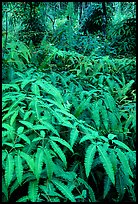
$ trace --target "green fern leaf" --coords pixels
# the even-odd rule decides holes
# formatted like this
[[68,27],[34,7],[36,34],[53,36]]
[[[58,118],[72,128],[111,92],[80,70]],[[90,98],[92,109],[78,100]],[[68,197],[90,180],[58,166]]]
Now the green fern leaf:
[[82,179],[83,178],[78,177],[77,180],[81,183],[85,185],[85,186],[89,191],[91,202],[96,202],[95,195],[93,189],[89,186],[87,182]]
[[109,122],[112,130],[114,131],[114,130],[118,129],[118,119],[117,119],[115,114],[109,111],[108,112]]
[[104,185],[104,192],[103,196],[104,200],[105,198],[109,192],[109,191],[111,187],[111,183],[112,185],[111,181],[108,176],[105,176]]
[[122,165],[124,170],[124,174],[128,175],[126,174],[128,174],[132,176],[133,178],[133,174],[130,168],[127,157],[126,156],[121,150],[117,148],[116,151],[119,159]]
[[36,96],[40,96],[40,91],[39,86],[35,83],[33,83],[31,87],[32,91],[32,93],[36,95]]
[[20,156],[25,160],[30,168],[31,171],[34,172],[34,162],[33,158],[32,158],[27,154],[24,152],[20,152]]
[[54,141],[50,141],[50,143],[54,151],[55,152],[56,152],[63,162],[65,166],[66,167],[67,167],[67,163],[65,154],[64,153],[61,149]]
[[44,149],[44,153],[45,157],[44,161],[46,165],[47,175],[49,180],[51,180],[53,175],[53,171],[54,163],[53,163],[51,155],[48,149]]
[[3,177],[2,178],[2,191],[4,194],[8,202],[8,189],[5,183],[5,181]]
[[107,110],[108,108],[111,112],[116,111],[116,103],[114,99],[111,95],[112,94],[110,94],[106,92],[104,92],[105,101],[104,99],[104,101],[107,108]]
[[69,143],[67,142],[61,138],[56,137],[52,136],[49,138],[53,141],[59,142],[61,144],[65,146],[71,151],[73,152],[73,150]]
[[16,156],[15,157],[15,168],[17,179],[20,185],[21,185],[23,177],[23,169],[22,160],[19,154]]
[[79,117],[80,115],[88,106],[90,104],[91,96],[87,99],[83,100],[80,104],[76,109],[74,115],[75,117]]
[[86,151],[84,164],[85,166],[85,170],[87,178],[89,177],[89,175],[93,161],[95,153],[96,153],[96,145],[91,144],[87,149]]
[[70,135],[70,143],[72,148],[73,146],[76,141],[77,140],[79,131],[78,131],[76,127],[75,127],[71,130]]
[[18,93],[20,90],[20,89],[18,85],[16,84],[2,84],[2,91],[7,90],[5,89],[14,88]]
[[112,142],[125,149],[129,151],[131,151],[131,149],[126,145],[122,142],[117,140],[112,140]]
[[27,121],[20,120],[19,122],[31,129],[33,128],[33,124]]
[[24,127],[20,126],[17,130],[17,134],[22,134],[24,130]]
[[118,197],[119,201],[121,201],[124,196],[126,189],[125,191],[126,187],[126,183],[124,177],[124,175],[121,170],[117,172],[116,177],[116,189],[119,195],[119,199]]
[[24,134],[19,134],[19,138],[21,138],[22,139],[30,145],[30,139]]
[[43,152],[42,148],[38,148],[37,152],[35,156],[36,157],[35,160],[35,173],[37,180],[38,181],[39,181],[41,172],[42,172],[43,158],[44,160],[43,156],[44,152]]
[[10,188],[10,192],[9,195],[11,196],[12,193],[19,187],[19,183],[17,179],[12,183],[12,184]]
[[31,202],[36,202],[36,201],[38,194],[38,181],[32,181],[30,182],[29,183],[28,192],[28,196]]
[[32,112],[33,111],[27,111],[24,115],[23,121],[24,119],[24,121],[27,120],[27,119],[30,115]]
[[116,175],[117,169],[117,157],[114,151],[113,152],[111,148],[111,151],[109,155],[110,156],[111,164],[112,162],[113,169]]
[[105,150],[102,146],[97,146],[100,156],[100,159],[102,163],[107,174],[111,180],[113,184],[115,184],[115,180],[113,168],[112,164],[110,160],[109,156]]
[[93,103],[92,109],[91,114],[92,112],[92,118],[94,121],[96,125],[97,129],[99,129],[100,125],[100,112],[99,101],[97,101]]
[[18,115],[19,109],[18,110],[17,109],[11,117],[10,122],[11,127],[12,126],[15,120]]
[[127,92],[135,81],[134,80],[130,80],[129,83],[126,84],[122,89],[122,94],[125,95],[126,95]]
[[107,131],[108,129],[108,116],[107,111],[105,107],[106,106],[102,106],[101,111],[101,115],[104,127],[106,128]]
[[2,117],[2,122],[15,112],[15,110],[14,110],[10,112],[9,112]]
[[7,187],[9,186],[13,177],[14,169],[14,160],[12,155],[10,154],[7,155],[5,170],[5,180]]
[[15,202],[26,202],[30,199],[29,198],[28,196],[24,196],[22,197]]
[[52,182],[55,186],[57,189],[58,187],[59,192],[60,190],[62,194],[72,202],[76,202],[74,195],[73,195],[67,186],[60,181],[56,179],[53,179]]
[[20,104],[20,102],[24,100],[26,97],[25,93],[24,95],[23,93],[20,98],[19,96],[19,99],[14,102],[10,107],[9,112],[15,107]]

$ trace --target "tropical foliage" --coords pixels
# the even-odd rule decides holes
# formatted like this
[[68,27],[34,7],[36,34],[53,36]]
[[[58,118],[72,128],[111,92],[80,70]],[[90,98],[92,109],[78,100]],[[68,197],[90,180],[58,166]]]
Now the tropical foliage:
[[[136,201],[136,92],[135,88],[136,64],[134,36],[128,30],[135,25],[127,26],[127,33],[126,35],[124,22],[131,18],[131,13],[127,17],[127,12],[135,9],[135,4],[128,2],[125,6],[126,10],[119,7],[124,3],[107,4],[107,17],[109,16],[107,27],[107,37],[104,41],[100,33],[87,33],[85,36],[78,28],[76,7],[81,8],[74,2],[65,3],[63,2],[51,2],[45,3],[39,2],[37,4],[13,2],[8,4],[3,3],[3,52],[2,69],[3,73],[2,94],[2,202],[9,202],[95,202],[112,201],[116,202],[131,201]],[[45,37],[35,38],[36,42],[34,43],[30,34],[28,34],[29,29],[33,30],[34,34],[37,30],[38,22],[35,24],[37,17],[39,20],[39,28],[43,28],[40,25],[43,19],[48,30],[40,29]],[[25,15],[21,20],[19,14],[25,14],[28,10],[33,16],[34,25],[30,28],[25,26],[29,21]],[[131,48],[125,49],[119,41],[124,35],[132,41]],[[6,23],[8,11],[10,15],[12,23],[8,25],[10,34],[5,33],[4,26]],[[13,38],[12,27],[15,33],[22,33],[18,39],[16,34]],[[117,28],[118,25],[120,29],[124,29],[123,35]],[[97,3],[92,3],[94,7],[97,7]],[[16,6],[16,15],[13,11]],[[114,10],[113,15],[108,15]],[[22,31],[26,32],[25,38]],[[70,19],[67,21],[65,15]],[[115,10],[114,6],[120,9]],[[122,18],[117,17],[117,11],[120,17]],[[43,17],[46,15],[47,19]]]

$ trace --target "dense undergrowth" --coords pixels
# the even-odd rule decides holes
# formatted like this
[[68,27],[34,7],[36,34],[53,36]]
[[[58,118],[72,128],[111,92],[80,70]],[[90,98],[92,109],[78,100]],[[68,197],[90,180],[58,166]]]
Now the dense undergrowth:
[[[55,35],[50,42],[45,36],[40,45],[35,47],[31,41],[28,46],[20,40],[8,40],[3,59],[2,109],[2,198],[3,202],[67,202],[87,202],[112,201],[116,202],[131,201],[136,201],[136,95],[135,88],[136,64],[136,60],[134,56],[127,56],[112,55],[110,44],[107,41],[107,51],[105,56],[104,49],[100,49],[104,44],[93,35],[84,36],[85,40],[80,41],[75,37],[77,47],[63,49],[62,43],[56,43]],[[81,46],[86,48],[81,50]],[[93,40],[94,43],[88,43]]]

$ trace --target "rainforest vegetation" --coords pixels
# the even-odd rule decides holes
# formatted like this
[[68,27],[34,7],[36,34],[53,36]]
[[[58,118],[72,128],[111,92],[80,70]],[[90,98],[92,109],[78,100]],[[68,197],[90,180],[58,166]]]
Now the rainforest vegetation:
[[28,2],[2,2],[2,9],[2,202],[136,202],[136,2]]

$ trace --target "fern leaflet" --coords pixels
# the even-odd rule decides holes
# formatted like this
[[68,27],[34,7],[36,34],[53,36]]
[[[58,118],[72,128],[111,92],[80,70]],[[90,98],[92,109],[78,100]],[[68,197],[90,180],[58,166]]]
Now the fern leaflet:
[[20,185],[21,185],[23,176],[23,169],[22,160],[19,154],[16,156],[15,157],[15,167],[17,179]]
[[14,160],[12,155],[10,154],[7,155],[5,170],[5,180],[7,187],[9,186],[13,177],[14,169]]
[[94,157],[94,156],[96,152],[96,145],[91,144],[87,149],[86,151],[84,165],[85,163],[85,168],[86,176],[88,177],[90,172]]
[[51,155],[48,149],[44,149],[44,153],[45,157],[44,161],[46,165],[47,175],[49,180],[53,179],[52,178],[53,172],[54,163],[53,163]]
[[38,190],[38,182],[36,181],[33,181],[29,182],[28,192],[28,196],[31,202],[35,202],[37,198]]
[[115,180],[113,168],[112,164],[110,160],[109,156],[105,150],[102,146],[97,146],[98,150],[100,154],[100,158],[103,165],[107,174],[111,180],[113,184],[115,184]]

